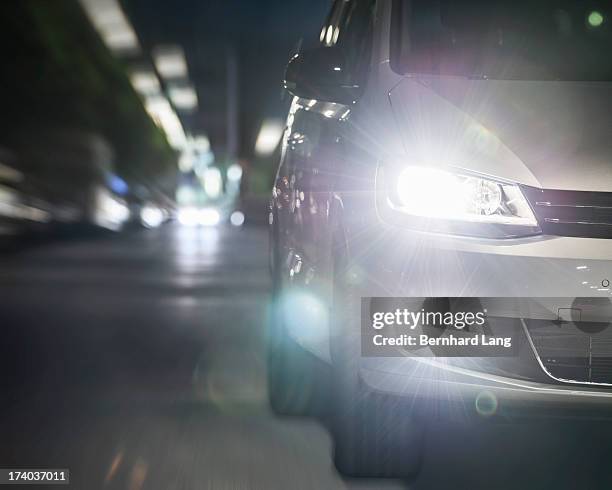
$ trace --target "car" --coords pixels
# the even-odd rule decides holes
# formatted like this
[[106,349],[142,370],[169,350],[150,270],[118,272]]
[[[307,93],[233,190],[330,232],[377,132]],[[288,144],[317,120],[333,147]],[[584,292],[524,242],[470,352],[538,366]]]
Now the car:
[[[56,128],[40,127],[27,134],[20,135],[20,146],[25,172],[36,185],[38,194],[48,203],[51,219],[56,227],[68,231],[75,229],[102,229],[116,231],[121,230],[129,217],[129,209],[124,198],[129,189],[127,183],[115,173],[113,168],[114,150],[104,137],[96,133],[68,128]],[[36,141],[35,145],[31,143],[32,138]]]
[[19,160],[14,152],[8,149],[0,147],[0,245],[4,244],[24,235],[47,231],[51,219],[49,211],[49,205],[41,196],[39,191],[28,176],[19,168]]
[[[274,297],[268,344],[270,406],[278,413],[288,415],[323,415],[331,421],[336,466],[344,475],[409,477],[418,473],[423,452],[424,430],[430,413],[458,411],[477,420],[492,420],[512,410],[554,417],[557,410],[574,415],[590,408],[608,413],[612,402],[612,372],[607,367],[612,354],[608,346],[612,268],[612,74],[609,6],[589,7],[588,3],[425,0],[336,0],[321,30],[318,45],[295,54],[287,66],[284,85],[292,97],[270,204],[270,261]],[[440,357],[432,346],[428,355],[367,355],[363,343],[362,311],[377,305],[378,297],[416,311],[451,312],[463,307],[486,312],[489,328],[512,330],[517,350],[506,356]]]

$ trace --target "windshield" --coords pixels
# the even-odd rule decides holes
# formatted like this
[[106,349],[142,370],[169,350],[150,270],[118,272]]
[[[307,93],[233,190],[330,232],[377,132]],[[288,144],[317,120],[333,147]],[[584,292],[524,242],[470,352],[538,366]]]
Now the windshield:
[[469,0],[460,3],[455,0],[396,0],[394,5],[391,53],[391,62],[394,69],[402,74],[415,73],[501,79],[611,81],[612,77],[612,59],[609,54],[612,47],[612,9],[609,1],[590,1],[536,0],[531,1]]

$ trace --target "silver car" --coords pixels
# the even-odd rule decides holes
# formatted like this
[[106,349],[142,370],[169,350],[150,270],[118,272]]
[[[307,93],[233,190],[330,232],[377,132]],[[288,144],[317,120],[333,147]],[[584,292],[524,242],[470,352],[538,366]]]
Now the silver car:
[[[572,413],[612,409],[612,336],[607,327],[612,319],[612,83],[610,5],[601,1],[595,9],[585,2],[529,2],[426,0],[336,0],[320,33],[318,46],[295,55],[286,69],[285,86],[292,96],[270,208],[271,254],[275,309],[270,334],[270,401],[276,412],[288,414],[331,414],[337,468],[347,475],[405,476],[417,473],[422,451],[424,424],[432,410],[452,417],[460,406],[461,416],[492,420],[512,410],[554,416],[555,410]],[[434,348],[397,350],[379,355],[365,352],[363,312],[373,305],[371,298],[404,298],[402,305],[419,311],[428,305],[437,311],[456,311],[468,299],[487,315],[487,329],[512,332],[515,349],[508,356],[440,356]]]

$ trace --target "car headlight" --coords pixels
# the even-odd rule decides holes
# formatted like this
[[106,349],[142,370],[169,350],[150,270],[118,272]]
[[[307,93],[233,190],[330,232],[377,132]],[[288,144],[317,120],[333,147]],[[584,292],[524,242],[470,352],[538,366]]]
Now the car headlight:
[[531,208],[524,196],[519,186],[473,174],[456,172],[421,166],[403,166],[401,167],[386,167],[379,174],[382,178],[384,188],[378,191],[384,193],[387,207],[391,209],[394,221],[414,228],[433,232],[495,238],[506,238],[531,235],[540,233],[540,228]]
[[164,221],[164,216],[163,211],[159,208],[153,205],[149,204],[144,206],[141,211],[140,214],[141,221],[144,226],[148,228],[156,228],[160,226]]

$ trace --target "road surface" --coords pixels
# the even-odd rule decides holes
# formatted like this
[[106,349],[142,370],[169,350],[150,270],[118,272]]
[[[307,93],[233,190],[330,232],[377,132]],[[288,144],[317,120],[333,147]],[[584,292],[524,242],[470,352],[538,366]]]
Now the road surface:
[[192,229],[170,225],[157,230],[43,244],[0,258],[0,323],[2,327],[2,418],[0,422],[0,467],[70,468],[72,489],[110,489],[135,490],[247,489],[262,490],[372,488],[394,489],[404,487],[395,482],[344,482],[332,468],[330,438],[321,424],[310,420],[276,418],[267,410],[263,337],[269,298],[266,229],[257,227]]

